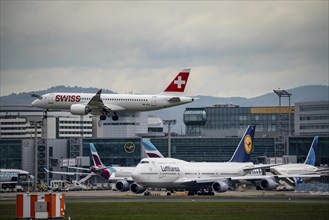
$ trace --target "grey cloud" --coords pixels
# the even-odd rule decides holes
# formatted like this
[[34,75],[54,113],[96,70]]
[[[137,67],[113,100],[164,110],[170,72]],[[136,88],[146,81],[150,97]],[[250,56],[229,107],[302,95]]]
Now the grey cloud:
[[[280,2],[147,2],[93,2],[85,1],[79,2],[27,1],[1,2],[1,77],[9,81],[8,72],[29,69],[90,69],[104,69],[127,70],[121,74],[129,75],[134,69],[141,78],[144,73],[177,69],[190,66],[200,70],[210,70],[216,78],[227,74],[252,78],[259,73],[270,76],[277,73],[289,71],[296,76],[305,75],[315,71],[320,82],[327,78],[328,70],[328,2],[300,2],[296,1]],[[300,83],[307,85],[308,81],[299,79]],[[207,83],[201,80],[196,83]],[[112,78],[118,77],[113,73]]]

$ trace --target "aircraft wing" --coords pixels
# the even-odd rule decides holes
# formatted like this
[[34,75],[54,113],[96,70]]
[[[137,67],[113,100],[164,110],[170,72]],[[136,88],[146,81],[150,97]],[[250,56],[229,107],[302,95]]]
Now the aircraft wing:
[[244,167],[243,171],[250,171],[260,169],[266,169],[276,166],[283,165],[281,164],[257,164],[251,167],[245,168]]
[[91,99],[88,103],[89,108],[93,111],[91,112],[103,112],[104,110],[109,112],[110,111],[121,111],[126,110],[121,106],[113,104],[104,104],[103,100],[101,99],[101,95],[102,89],[100,89]]
[[230,181],[230,180],[234,181],[245,180],[259,180],[267,178],[276,178],[280,179],[291,178],[314,178],[321,177],[321,175],[315,174],[288,174],[290,175],[285,174],[283,175],[248,175],[231,177],[227,177],[209,178],[181,178],[176,181],[175,182],[176,185],[185,185],[204,184],[210,184],[214,182],[226,180]]
[[319,168],[316,172],[317,174],[321,174],[321,175],[325,176],[329,175],[329,168]]
[[287,174],[283,175],[248,175],[236,177],[229,178],[232,180],[238,180],[236,181],[243,180],[259,180],[269,178],[276,178],[280,179],[293,178],[316,178],[321,177],[321,175],[315,174],[303,174],[305,175],[299,174]]
[[188,186],[192,185],[209,184],[213,183],[213,182],[225,180],[230,178],[223,177],[217,178],[188,178],[184,177],[177,180],[175,182],[176,185],[184,185]]
[[104,107],[109,111],[122,111],[126,109],[121,106],[113,104],[104,104]]
[[112,183],[117,181],[124,180],[125,180],[132,183],[133,182],[135,181],[131,178],[133,177],[115,177],[115,176],[113,173],[108,180],[110,181],[108,182],[112,182]]
[[101,89],[95,94],[97,95],[94,95],[88,103],[89,104],[87,104],[91,111],[92,112],[102,112],[105,108],[106,110],[106,105],[105,107],[103,100],[102,102],[101,95],[102,89]]
[[89,106],[100,106],[104,105],[104,104],[100,96],[101,96],[102,89],[101,89],[95,94],[97,95],[94,95],[88,103]]
[[80,170],[84,170],[90,172],[90,169],[89,168],[75,167],[68,166],[68,168],[73,169]]
[[44,168],[44,170],[48,173],[58,174],[65,175],[70,175],[74,176],[72,175],[77,175],[86,176],[90,174],[91,173],[85,173],[69,172],[53,171],[49,171],[48,169]]

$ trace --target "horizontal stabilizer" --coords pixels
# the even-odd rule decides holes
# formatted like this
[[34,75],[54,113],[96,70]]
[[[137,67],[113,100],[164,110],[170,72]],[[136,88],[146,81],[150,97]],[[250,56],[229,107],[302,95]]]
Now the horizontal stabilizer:
[[180,97],[173,97],[167,100],[172,103],[175,102],[180,102]]

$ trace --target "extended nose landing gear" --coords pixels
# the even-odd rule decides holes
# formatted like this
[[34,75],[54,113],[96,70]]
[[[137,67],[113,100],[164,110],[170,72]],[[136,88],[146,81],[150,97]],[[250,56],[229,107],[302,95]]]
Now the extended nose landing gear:
[[43,112],[43,116],[42,119],[47,119],[47,115],[48,109],[47,109]]

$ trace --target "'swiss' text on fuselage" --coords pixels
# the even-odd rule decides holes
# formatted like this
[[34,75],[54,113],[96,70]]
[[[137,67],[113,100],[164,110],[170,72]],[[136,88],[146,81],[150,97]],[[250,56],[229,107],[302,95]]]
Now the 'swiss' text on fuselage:
[[55,100],[57,102],[80,102],[81,98],[81,96],[79,95],[56,95]]

